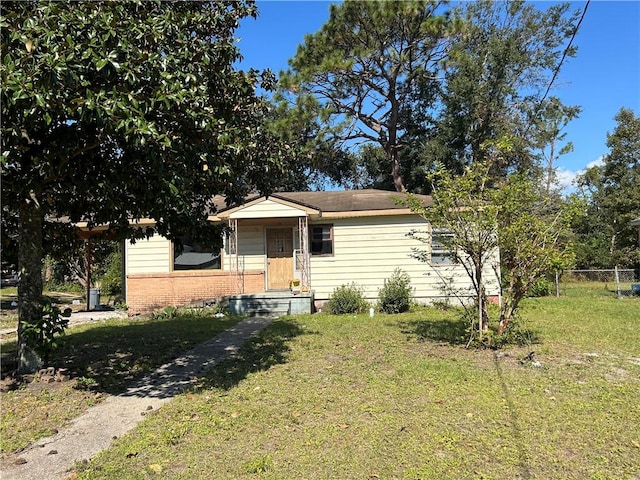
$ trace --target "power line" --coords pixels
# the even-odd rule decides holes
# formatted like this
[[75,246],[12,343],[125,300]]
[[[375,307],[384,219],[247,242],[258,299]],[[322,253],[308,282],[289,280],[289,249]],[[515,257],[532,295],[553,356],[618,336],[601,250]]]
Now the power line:
[[539,108],[540,107],[548,95],[551,88],[555,81],[560,69],[577,34],[579,30],[588,8],[591,0],[587,0],[581,16],[572,34],[571,38],[564,51],[561,59],[555,69],[551,80],[547,87],[545,93],[541,99],[539,104]]

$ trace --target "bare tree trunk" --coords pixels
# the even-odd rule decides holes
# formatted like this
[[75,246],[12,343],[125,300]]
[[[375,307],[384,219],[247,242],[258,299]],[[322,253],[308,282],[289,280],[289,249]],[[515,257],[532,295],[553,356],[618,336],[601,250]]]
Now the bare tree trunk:
[[483,302],[482,295],[478,294],[478,315],[479,335],[480,339],[482,339],[484,331],[483,313],[483,309],[484,307]]
[[551,186],[553,182],[554,176],[554,171],[555,149],[555,137],[550,142],[550,149],[546,171],[546,194],[550,195],[551,190]]
[[503,333],[507,328],[509,324],[513,314],[513,308],[511,307],[507,307],[509,308],[505,308],[501,314],[501,316],[498,329],[498,335],[502,335]]
[[33,372],[42,366],[42,360],[35,350],[27,343],[24,334],[24,323],[34,323],[40,320],[42,316],[42,306],[41,302],[43,289],[42,276],[43,244],[43,216],[38,198],[35,193],[31,191],[29,199],[25,199],[20,206],[19,237],[19,271],[20,279],[18,287],[18,343],[17,356],[19,372]]
[[400,166],[398,160],[397,149],[392,146],[388,151],[388,156],[391,162],[392,169],[391,170],[391,174],[396,191],[401,192],[405,191],[404,181],[401,172]]
[[505,301],[501,310],[498,331],[499,336],[508,328],[509,324],[515,313],[519,305],[520,300],[524,297],[524,290],[518,290],[515,294],[513,293],[514,287],[512,284],[510,297]]
[[478,289],[477,293],[478,297],[478,312],[479,326],[480,338],[482,334],[488,330],[488,316],[487,303],[481,266],[481,261],[474,261],[474,267],[475,271],[476,283]]

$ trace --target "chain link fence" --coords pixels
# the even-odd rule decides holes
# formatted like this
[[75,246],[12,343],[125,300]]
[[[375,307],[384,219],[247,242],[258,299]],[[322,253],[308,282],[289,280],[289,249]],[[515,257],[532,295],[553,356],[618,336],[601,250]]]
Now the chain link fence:
[[619,298],[626,296],[636,295],[640,295],[640,272],[633,269],[622,269],[614,268],[611,269],[571,270],[556,273],[555,278],[555,292],[556,296],[562,295],[564,290],[568,285],[573,284],[587,283],[592,285],[599,284],[603,288]]

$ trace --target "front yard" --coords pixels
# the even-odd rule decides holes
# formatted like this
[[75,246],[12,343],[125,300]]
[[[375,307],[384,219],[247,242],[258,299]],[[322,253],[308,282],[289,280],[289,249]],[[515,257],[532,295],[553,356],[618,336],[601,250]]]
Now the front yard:
[[[638,479],[640,467],[640,299],[618,300],[597,288],[574,287],[562,298],[528,299],[520,327],[533,344],[497,350],[465,350],[464,328],[456,310],[421,309],[404,315],[348,316],[313,315],[281,318],[243,349],[240,355],[221,364],[202,380],[200,387],[145,417],[141,425],[91,462],[78,467],[79,478],[94,479],[146,478],[393,479],[529,478],[600,479]],[[3,439],[6,435],[7,405],[24,401],[21,390],[3,395]],[[117,387],[107,384],[83,393],[87,404]],[[46,406],[50,413],[80,400],[68,398]],[[10,419],[15,429],[27,424],[31,415]],[[89,341],[91,325],[68,336],[83,335]],[[134,331],[126,328],[119,337],[123,341]]]
[[[453,311],[424,310],[399,316],[310,316],[280,319],[237,358],[217,367],[197,389],[150,416],[138,429],[80,470],[80,478],[153,478],[203,478],[426,479],[497,478],[632,479],[640,475],[640,301],[633,299],[619,301],[598,292],[578,290],[566,297],[529,300],[524,328],[529,328],[540,343],[501,351],[466,351],[451,332],[464,330]],[[524,358],[534,351],[533,361]]]

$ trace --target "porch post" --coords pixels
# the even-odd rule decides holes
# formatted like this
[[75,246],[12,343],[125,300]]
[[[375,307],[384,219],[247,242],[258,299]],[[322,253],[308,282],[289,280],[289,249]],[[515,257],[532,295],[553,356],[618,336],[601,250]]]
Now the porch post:
[[229,279],[231,289],[233,293],[244,293],[242,286],[239,281],[238,254],[238,219],[234,218],[229,218],[229,228],[230,232],[229,237]]
[[310,288],[310,270],[309,253],[308,230],[308,220],[306,216],[302,217],[298,217],[298,223],[299,243],[301,255],[301,285]]
[[92,278],[91,272],[92,268],[92,248],[91,239],[87,238],[85,242],[85,257],[86,279],[86,310],[89,311],[91,310],[90,305],[90,298]]
[[239,270],[238,239],[238,219],[229,219],[229,226],[232,234],[229,237],[229,253],[231,257],[230,271],[233,284],[233,290],[238,293],[244,293],[244,282]]

